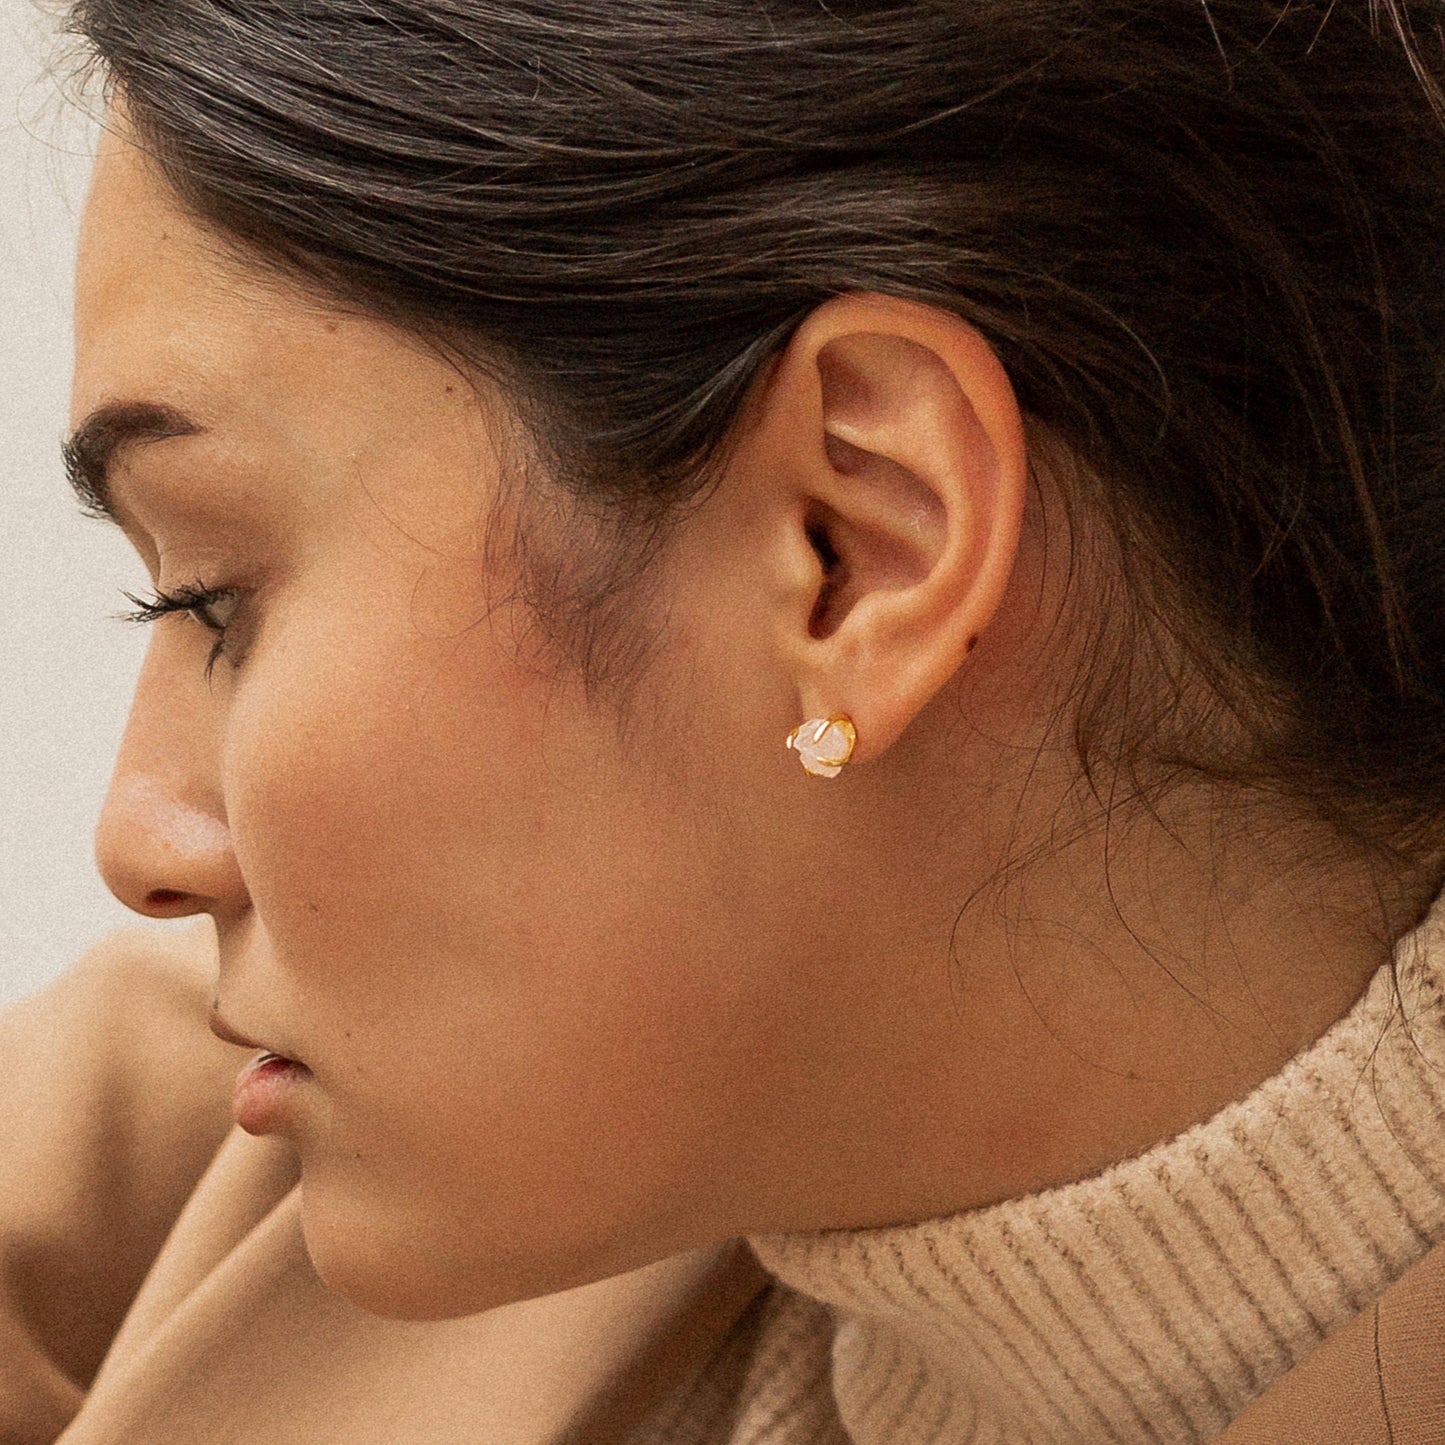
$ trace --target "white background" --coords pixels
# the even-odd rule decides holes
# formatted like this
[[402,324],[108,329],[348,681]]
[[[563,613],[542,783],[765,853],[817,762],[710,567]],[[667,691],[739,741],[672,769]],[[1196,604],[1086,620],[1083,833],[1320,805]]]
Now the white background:
[[62,476],[58,448],[65,429],[70,347],[70,296],[74,238],[94,131],[79,109],[66,105],[48,68],[55,62],[50,23],[26,0],[0,0],[0,1002],[34,991],[116,923],[135,920],[103,888],[92,860],[91,836],[143,647],[138,628],[108,619],[125,605],[118,588],[143,586],[144,573],[114,529],[81,518]]

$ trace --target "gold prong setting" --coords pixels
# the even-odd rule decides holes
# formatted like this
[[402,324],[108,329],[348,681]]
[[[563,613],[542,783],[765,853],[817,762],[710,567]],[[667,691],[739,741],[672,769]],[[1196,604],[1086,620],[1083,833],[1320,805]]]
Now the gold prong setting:
[[849,717],[842,715],[837,717],[808,719],[787,735],[786,746],[796,753],[805,770],[812,776],[835,778],[850,760],[857,742],[856,728]]

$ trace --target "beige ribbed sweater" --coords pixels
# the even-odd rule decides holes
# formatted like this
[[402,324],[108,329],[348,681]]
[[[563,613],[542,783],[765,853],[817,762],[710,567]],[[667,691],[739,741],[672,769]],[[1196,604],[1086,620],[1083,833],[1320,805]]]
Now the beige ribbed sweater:
[[1428,921],[1402,942],[1349,1014],[1253,1093],[1183,1134],[1087,1180],[948,1218],[895,1228],[767,1236],[750,1241],[763,1264],[777,1277],[702,1376],[670,1397],[641,1438],[648,1445],[947,1445],[962,1442],[1204,1441],[1215,1437],[1264,1388],[1370,1302],[1445,1234],[1445,903],[1437,903]]

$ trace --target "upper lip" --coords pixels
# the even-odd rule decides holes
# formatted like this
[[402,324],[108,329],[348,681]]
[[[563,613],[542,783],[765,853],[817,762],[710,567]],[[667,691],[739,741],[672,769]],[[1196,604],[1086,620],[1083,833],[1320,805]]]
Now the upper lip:
[[218,1002],[213,1002],[209,1010],[208,1025],[213,1034],[224,1041],[252,1049],[256,1049],[275,1054],[279,1057],[290,1057],[238,1031],[229,1024],[222,1014]]

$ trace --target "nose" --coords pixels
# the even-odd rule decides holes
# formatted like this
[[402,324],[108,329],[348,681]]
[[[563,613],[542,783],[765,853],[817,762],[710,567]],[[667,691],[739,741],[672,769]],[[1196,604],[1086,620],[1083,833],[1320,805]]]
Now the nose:
[[218,917],[244,907],[245,895],[220,792],[216,762],[219,718],[206,696],[181,697],[161,674],[156,645],[149,649],[97,829],[95,843],[96,859],[105,883],[116,898],[133,911],[154,918],[175,918],[208,912]]

